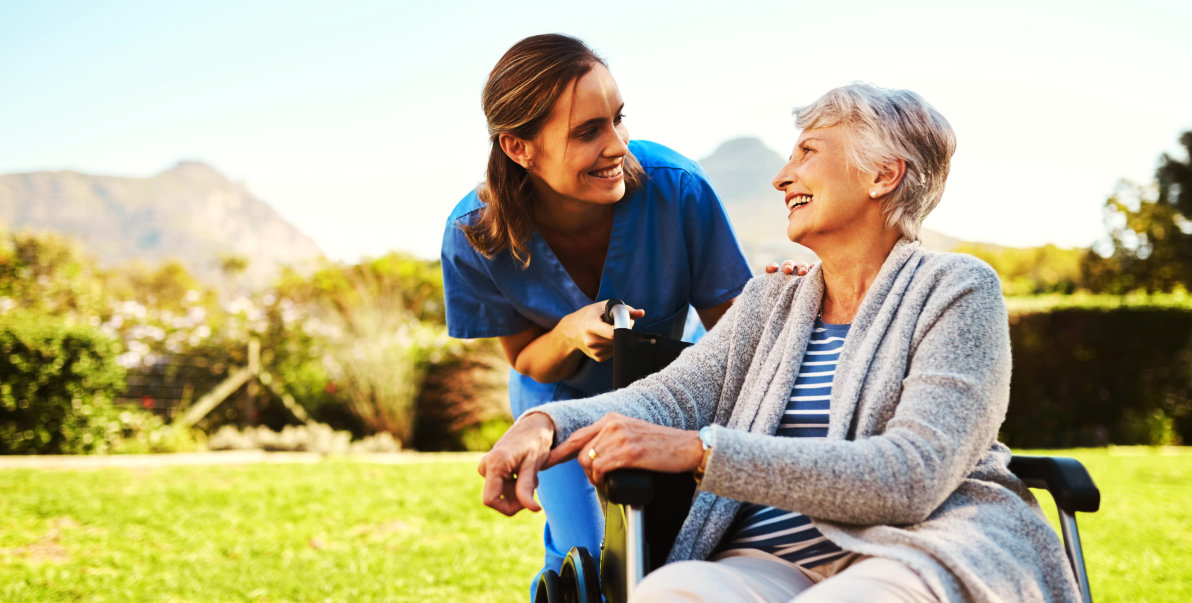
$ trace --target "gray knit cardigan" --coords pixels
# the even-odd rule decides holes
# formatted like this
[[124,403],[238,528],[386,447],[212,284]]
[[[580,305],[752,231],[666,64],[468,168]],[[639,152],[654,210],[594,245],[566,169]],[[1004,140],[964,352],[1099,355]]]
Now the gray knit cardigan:
[[917,572],[942,601],[1077,601],[1077,585],[1055,531],[1046,523],[1032,494],[1007,468],[1010,451],[995,438],[1007,408],[1011,365],[1007,315],[996,272],[972,256],[928,252],[903,239],[891,251],[860,307],[840,355],[832,390],[829,431],[826,439],[774,437],[823,297],[823,277],[818,266],[801,279],[777,274],[754,278],[718,325],[666,369],[625,389],[590,398],[553,403],[533,409],[553,417],[558,442],[611,411],[688,431],[712,424],[713,450],[701,485],[669,560],[704,559],[713,553],[744,501],[801,512],[829,539],[849,551],[901,561]]

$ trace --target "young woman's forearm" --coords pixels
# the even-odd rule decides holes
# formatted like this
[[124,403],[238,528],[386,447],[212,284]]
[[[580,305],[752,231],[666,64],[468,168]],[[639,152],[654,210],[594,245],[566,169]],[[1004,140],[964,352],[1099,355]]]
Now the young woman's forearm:
[[[602,319],[606,302],[596,302],[564,316],[548,331],[535,326],[515,335],[500,337],[502,345],[511,365],[522,374],[542,383],[551,383],[570,377],[578,368],[585,355],[601,363],[612,357],[614,327]],[[644,310],[630,308],[630,319],[635,320],[644,316]]]
[[561,334],[558,325],[554,329],[544,332],[537,327],[531,328],[538,333],[511,355],[510,348],[506,347],[506,354],[512,366],[520,373],[542,383],[549,383],[563,380],[576,372],[584,354],[565,336]]

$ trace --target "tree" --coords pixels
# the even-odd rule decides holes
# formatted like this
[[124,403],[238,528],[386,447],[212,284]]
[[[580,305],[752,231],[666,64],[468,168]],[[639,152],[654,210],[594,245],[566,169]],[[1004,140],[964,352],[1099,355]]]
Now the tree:
[[0,228],[0,314],[10,306],[57,316],[89,317],[97,314],[106,306],[101,278],[94,259],[85,253],[78,243],[59,234],[25,229],[13,232]]
[[1179,137],[1189,158],[1182,161],[1165,153],[1161,156],[1154,183],[1143,185],[1123,180],[1106,202],[1104,209],[1108,238],[1097,251],[1091,251],[1082,263],[1087,285],[1094,290],[1121,293],[1136,289],[1145,289],[1150,292],[1169,291],[1177,287],[1192,288],[1192,192],[1192,161],[1192,130]]
[[1025,295],[1049,293],[1073,293],[1081,284],[1081,261],[1086,252],[1083,248],[1066,249],[1050,244],[1041,247],[1021,248],[1012,248],[976,243],[968,243],[957,247],[955,251],[973,255],[989,263],[999,273],[1005,295]]

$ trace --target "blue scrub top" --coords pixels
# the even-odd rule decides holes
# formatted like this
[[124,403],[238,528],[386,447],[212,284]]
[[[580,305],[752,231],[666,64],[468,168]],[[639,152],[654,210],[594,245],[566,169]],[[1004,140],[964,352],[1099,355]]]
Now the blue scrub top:
[[[611,236],[597,297],[591,300],[577,286],[544,239],[535,231],[528,243],[530,266],[524,270],[506,250],[487,260],[470,246],[458,224],[472,224],[483,205],[474,191],[461,199],[447,221],[441,252],[448,334],[458,338],[496,337],[520,333],[534,324],[549,331],[562,317],[596,301],[617,297],[647,314],[635,322],[634,329],[674,338],[681,338],[690,305],[698,309],[712,308],[740,294],[751,273],[721,202],[698,164],[659,144],[632,140],[628,147],[644,168],[646,180],[635,192],[615,205]],[[551,401],[596,395],[612,389],[612,363],[598,363],[585,357],[576,373],[562,382],[543,384],[511,370],[510,393],[512,411],[516,417],[529,408]]]

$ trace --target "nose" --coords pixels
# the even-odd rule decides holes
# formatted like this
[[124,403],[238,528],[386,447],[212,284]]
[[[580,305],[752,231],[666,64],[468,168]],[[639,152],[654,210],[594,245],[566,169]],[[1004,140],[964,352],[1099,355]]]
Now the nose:
[[627,129],[623,124],[622,126],[612,128],[612,135],[609,139],[605,149],[605,157],[620,157],[628,154],[628,147],[629,137]]
[[772,184],[778,191],[784,191],[798,179],[794,169],[794,161],[788,161],[778,172],[772,180]]

